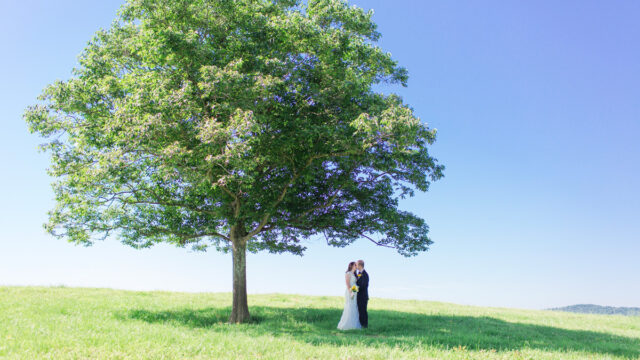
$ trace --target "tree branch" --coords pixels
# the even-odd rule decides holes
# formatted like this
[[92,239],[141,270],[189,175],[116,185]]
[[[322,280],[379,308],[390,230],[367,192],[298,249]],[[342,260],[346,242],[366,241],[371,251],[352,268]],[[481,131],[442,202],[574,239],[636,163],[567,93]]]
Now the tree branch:
[[366,235],[363,233],[358,233],[358,234],[374,243],[375,244],[379,246],[390,248],[396,249],[395,248],[395,247],[384,244],[382,244],[374,240],[370,237]]
[[196,212],[202,213],[211,214],[215,215],[215,212],[210,210],[201,209],[194,207],[189,206],[181,203],[177,203],[160,201],[142,201],[138,200],[132,201],[127,199],[120,198],[118,197],[117,199],[126,204],[142,204],[155,205],[170,206],[179,207]]
[[[351,155],[359,153],[362,153],[362,151],[345,151],[343,152],[324,154],[315,155],[309,158],[305,165],[299,170],[295,173],[291,180],[286,184],[283,190],[272,207],[273,211],[281,203],[285,196],[287,192],[289,187],[301,176],[302,172],[312,164],[314,160],[327,157],[335,157]],[[260,232],[268,222],[272,212],[267,212],[257,227],[246,235],[246,239],[248,239]],[[331,201],[333,201],[333,199],[339,190],[334,195]],[[350,173],[353,169],[348,172]]]
[[171,235],[174,235],[185,241],[180,243],[183,245],[186,244],[186,240],[200,237],[209,236],[217,236],[229,241],[229,237],[219,233],[215,232],[206,233],[200,234],[191,234],[175,232],[170,230],[159,228],[152,228],[153,232],[139,232],[143,235],[153,235],[154,232],[158,232]]

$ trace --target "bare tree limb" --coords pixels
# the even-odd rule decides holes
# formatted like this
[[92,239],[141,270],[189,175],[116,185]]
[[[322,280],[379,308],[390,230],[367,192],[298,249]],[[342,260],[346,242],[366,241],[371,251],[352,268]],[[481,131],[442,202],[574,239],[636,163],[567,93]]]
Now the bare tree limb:
[[358,233],[358,234],[374,243],[375,244],[379,246],[390,248],[394,248],[395,247],[391,246],[385,244],[381,244],[381,243],[374,240],[370,237],[366,235],[363,233]]

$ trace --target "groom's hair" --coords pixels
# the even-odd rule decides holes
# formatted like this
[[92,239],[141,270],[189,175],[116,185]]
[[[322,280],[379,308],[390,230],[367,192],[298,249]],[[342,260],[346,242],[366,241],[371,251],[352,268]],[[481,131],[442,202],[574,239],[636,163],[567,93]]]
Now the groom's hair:
[[357,261],[358,265],[362,266],[364,269],[364,262],[363,260],[359,260]]

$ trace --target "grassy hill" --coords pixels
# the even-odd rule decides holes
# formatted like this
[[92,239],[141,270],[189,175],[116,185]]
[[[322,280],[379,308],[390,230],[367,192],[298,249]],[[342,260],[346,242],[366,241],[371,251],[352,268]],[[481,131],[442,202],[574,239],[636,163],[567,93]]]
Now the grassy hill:
[[254,322],[241,325],[226,324],[232,295],[215,293],[148,292],[87,288],[0,286],[0,359],[227,359],[248,358],[271,359],[405,359],[640,359],[640,317],[574,314],[558,312],[473,307],[434,302],[393,300],[373,298],[369,303],[370,326],[368,330],[337,331],[336,326],[341,314],[342,297],[319,297],[288,295],[250,295],[249,303]]

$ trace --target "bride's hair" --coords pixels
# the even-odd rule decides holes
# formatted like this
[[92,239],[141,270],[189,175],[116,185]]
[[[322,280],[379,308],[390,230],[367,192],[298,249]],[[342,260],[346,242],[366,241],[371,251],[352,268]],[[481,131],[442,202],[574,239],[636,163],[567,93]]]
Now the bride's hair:
[[356,262],[351,262],[348,264],[348,268],[346,272],[348,272],[352,271],[353,267],[356,265]]

